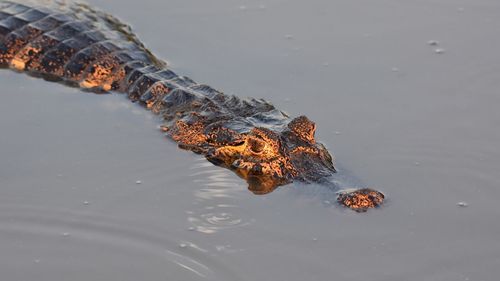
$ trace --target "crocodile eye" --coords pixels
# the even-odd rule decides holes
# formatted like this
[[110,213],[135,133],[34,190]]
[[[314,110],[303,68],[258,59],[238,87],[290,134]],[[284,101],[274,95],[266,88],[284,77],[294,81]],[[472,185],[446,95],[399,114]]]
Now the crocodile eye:
[[266,143],[263,141],[255,139],[250,139],[249,142],[250,150],[254,153],[258,154],[264,151],[265,147],[266,147]]

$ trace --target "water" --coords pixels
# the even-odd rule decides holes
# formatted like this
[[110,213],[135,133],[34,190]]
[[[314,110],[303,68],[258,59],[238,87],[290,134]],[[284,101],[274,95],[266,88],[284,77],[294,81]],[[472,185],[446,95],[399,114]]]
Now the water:
[[[500,196],[500,137],[499,90],[500,4],[492,0],[384,1],[232,1],[226,0],[118,1],[88,1],[130,23],[141,39],[160,57],[167,59],[177,72],[239,96],[264,97],[292,115],[304,114],[318,123],[318,136],[334,153],[341,168],[364,183],[382,190],[389,197],[384,207],[361,215],[336,206],[331,192],[321,187],[292,184],[265,196],[253,196],[241,179],[189,152],[183,151],[161,134],[156,118],[119,95],[95,95],[4,70],[0,71],[0,245],[0,271],[4,280],[382,280],[497,280],[500,273],[499,210],[496,205]],[[429,40],[440,41],[438,46],[428,45]],[[447,49],[436,56],[435,48]],[[293,33],[293,41],[283,38]]]

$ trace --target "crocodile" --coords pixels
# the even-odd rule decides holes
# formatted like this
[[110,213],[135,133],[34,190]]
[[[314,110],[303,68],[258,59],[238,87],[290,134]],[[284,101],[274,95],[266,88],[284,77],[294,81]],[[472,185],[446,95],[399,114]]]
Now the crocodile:
[[[333,163],[333,158],[324,145],[315,140],[316,124],[304,116],[293,118],[263,99],[238,97],[226,94],[207,85],[197,83],[189,78],[175,73],[167,63],[153,55],[132,31],[130,27],[111,15],[82,3],[67,3],[63,1],[0,1],[0,68],[8,68],[50,81],[55,81],[96,93],[118,92],[126,94],[129,99],[161,117],[161,130],[182,148],[202,155],[213,164],[229,169],[247,181],[249,190],[256,194],[267,194],[280,186],[295,182],[333,184],[328,179],[334,176],[337,171]],[[384,202],[384,194],[369,187],[355,190],[339,190],[337,198],[339,204],[360,212],[379,206]]]

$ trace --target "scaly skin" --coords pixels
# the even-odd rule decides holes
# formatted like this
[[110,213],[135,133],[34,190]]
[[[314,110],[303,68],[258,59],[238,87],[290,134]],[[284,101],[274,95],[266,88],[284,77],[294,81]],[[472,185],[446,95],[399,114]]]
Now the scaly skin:
[[[52,81],[58,81],[95,92],[105,92],[112,91],[125,93],[131,101],[139,103],[154,113],[163,117],[164,122],[162,130],[183,148],[203,155],[212,163],[232,170],[248,182],[250,190],[256,194],[267,194],[277,187],[297,180],[308,182],[322,182],[336,172],[332,157],[323,145],[314,140],[316,125],[304,115],[293,119],[263,99],[243,99],[227,95],[206,85],[198,84],[186,77],[180,76],[169,69],[166,63],[153,56],[131,31],[129,27],[108,14],[95,10],[84,4],[48,4],[44,1],[44,7],[33,4],[22,4],[0,0],[0,67],[6,67]],[[370,189],[362,189],[339,194],[338,203],[357,211],[362,211],[382,204],[384,194]]]

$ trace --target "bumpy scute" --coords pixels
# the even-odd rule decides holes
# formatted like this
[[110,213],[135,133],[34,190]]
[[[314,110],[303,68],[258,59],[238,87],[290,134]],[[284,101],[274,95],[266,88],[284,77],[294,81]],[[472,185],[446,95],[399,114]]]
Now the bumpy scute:
[[315,138],[316,124],[308,119],[306,116],[300,116],[291,121],[288,125],[289,129],[300,139],[306,142],[313,144],[316,142]]

